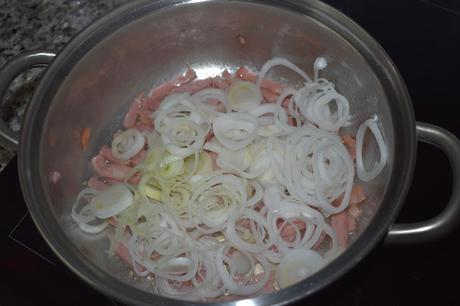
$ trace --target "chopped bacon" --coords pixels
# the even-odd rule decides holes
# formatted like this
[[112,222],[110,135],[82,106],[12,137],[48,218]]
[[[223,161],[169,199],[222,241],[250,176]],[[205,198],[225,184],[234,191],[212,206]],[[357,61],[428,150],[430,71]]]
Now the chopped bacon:
[[348,233],[352,231],[356,230],[357,225],[357,221],[362,214],[363,211],[361,207],[361,203],[366,199],[364,188],[360,185],[354,185],[351,192],[349,207],[345,210],[337,214],[331,216],[331,227],[335,230],[338,240],[340,247],[346,247],[348,238]]
[[113,156],[112,151],[113,150],[106,145],[103,145],[99,151],[99,155],[100,155],[106,160],[112,163],[120,165],[127,165],[129,164],[129,160],[122,160],[117,158]]
[[[301,231],[305,230],[306,226],[306,225],[303,221],[297,220],[293,221],[285,224],[280,234],[281,234],[282,239],[288,242],[290,242],[294,240],[296,236],[296,230]],[[277,227],[279,228],[283,225],[284,221],[282,219],[278,219],[277,222]]]
[[125,116],[122,124],[124,128],[132,128],[136,125],[139,114],[143,106],[144,100],[145,100],[144,93],[140,93],[135,99],[133,103]]
[[224,70],[221,77],[213,77],[212,80],[212,87],[213,87],[225,90],[226,89],[232,84],[233,78],[232,74],[230,73],[226,70]]
[[[274,94],[279,95],[286,87],[286,85],[281,83],[265,79],[263,79],[261,87],[273,93]],[[256,83],[258,78],[257,74],[253,72],[247,68],[243,66],[238,69],[238,70],[236,74],[240,79]]]
[[117,180],[119,181],[123,181],[135,173],[132,172],[133,168],[123,165],[119,165],[111,163],[107,163],[105,159],[102,155],[97,155],[92,158],[91,162],[95,171],[97,172],[100,177]]
[[160,85],[152,90],[149,94],[145,100],[143,104],[144,107],[149,110],[153,110],[157,109],[162,100],[175,89],[179,87],[189,83],[196,79],[196,74],[194,70],[189,68],[184,75],[182,75],[174,79]]
[[331,216],[331,227],[335,230],[339,246],[343,248],[347,247],[347,240],[348,240],[347,236],[349,231],[348,230],[348,223],[347,212],[343,211],[339,213]]
[[349,153],[353,161],[354,159],[355,161],[356,153],[356,141],[354,137],[348,134],[344,134],[341,138]]
[[179,93],[186,93],[193,94],[207,88],[211,87],[213,82],[211,78],[207,78],[207,79],[200,80],[196,80],[190,83],[177,87],[170,91],[170,94]]
[[276,103],[279,96],[279,95],[276,94],[267,89],[263,88],[262,89],[262,93],[265,101],[271,103]]
[[96,177],[98,176],[91,176],[87,183],[89,187],[99,191],[102,191],[108,188],[110,186]]

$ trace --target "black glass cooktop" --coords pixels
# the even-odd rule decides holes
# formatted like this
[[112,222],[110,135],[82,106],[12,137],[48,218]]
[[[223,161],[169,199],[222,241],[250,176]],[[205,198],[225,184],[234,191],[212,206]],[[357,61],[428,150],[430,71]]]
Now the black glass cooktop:
[[[460,102],[460,1],[448,1],[408,0],[404,1],[326,0],[359,23],[384,47],[399,69],[405,81],[411,96],[417,120],[440,125],[460,137],[460,130],[458,106]],[[440,241],[418,246],[379,246],[355,268],[341,279],[314,296],[297,304],[300,305],[338,305],[342,306],[371,305],[460,305],[460,292],[457,279],[460,274],[460,225],[456,231]],[[51,252],[32,223],[21,195],[15,159],[0,174],[0,230],[0,305],[116,305],[120,304],[95,291],[72,274]],[[448,199],[451,187],[451,174],[447,158],[437,149],[421,143],[418,150],[416,171],[411,191],[397,222],[408,222],[426,219],[441,211]]]

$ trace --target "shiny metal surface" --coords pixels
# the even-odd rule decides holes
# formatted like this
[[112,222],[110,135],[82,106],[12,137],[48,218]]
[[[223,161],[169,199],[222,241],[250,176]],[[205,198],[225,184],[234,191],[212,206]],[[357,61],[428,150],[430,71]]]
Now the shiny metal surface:
[[[70,269],[91,285],[105,293],[130,304],[183,305],[183,302],[154,295],[155,290],[150,283],[130,277],[128,269],[115,258],[108,260],[104,252],[108,242],[104,237],[83,235],[70,220],[70,209],[72,202],[91,172],[88,160],[111,136],[120,126],[120,119],[134,97],[141,91],[145,91],[191,66],[203,77],[219,73],[225,68],[233,70],[242,64],[257,69],[267,60],[275,56],[286,57],[311,74],[314,59],[319,55],[327,57],[330,65],[323,75],[336,83],[338,91],[349,98],[353,115],[351,130],[355,130],[360,122],[374,113],[378,114],[389,150],[390,161],[379,179],[365,186],[369,201],[368,211],[351,246],[335,260],[316,274],[306,280],[279,292],[244,300],[224,303],[230,305],[248,305],[285,304],[305,297],[324,287],[351,269],[384,237],[395,218],[410,184],[415,158],[415,122],[407,91],[394,65],[379,45],[357,25],[334,9],[318,1],[271,0],[265,1],[227,0],[177,1],[135,1],[103,17],[78,35],[57,57],[47,71],[29,107],[24,125],[19,156],[19,169],[24,196],[35,223],[49,245]],[[87,127],[92,129],[90,147],[87,151],[80,149],[80,131]],[[275,79],[286,77],[295,82],[295,76],[282,69],[276,69],[270,77]],[[57,171],[63,176],[57,184],[50,183],[48,178],[51,171]],[[377,153],[371,145],[368,149],[374,159]],[[244,36],[246,44],[240,45],[238,35]]]
[[446,154],[450,163],[452,171],[452,193],[448,202],[444,209],[438,216],[426,221],[408,224],[394,224],[391,228],[385,242],[392,244],[410,244],[430,242],[441,238],[451,231],[460,221],[460,141],[453,134],[446,130],[436,126],[424,123],[417,123],[416,128],[418,140],[424,142],[437,146]]
[[[0,104],[6,91],[13,80],[21,73],[32,68],[45,66],[49,65],[55,56],[53,53],[38,51],[31,51],[17,56],[11,59],[0,68]],[[4,121],[0,117],[0,145],[14,151],[18,149],[20,133],[11,131],[11,130]]]

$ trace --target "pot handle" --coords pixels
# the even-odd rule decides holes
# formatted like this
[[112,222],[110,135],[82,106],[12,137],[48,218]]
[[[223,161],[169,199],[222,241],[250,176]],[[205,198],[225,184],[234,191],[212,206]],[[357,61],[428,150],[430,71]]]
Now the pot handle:
[[426,221],[404,224],[396,224],[392,226],[385,241],[386,243],[395,244],[412,244],[430,242],[441,238],[449,234],[454,228],[460,224],[460,142],[458,138],[448,131],[437,126],[425,123],[417,122],[416,127],[417,136],[418,140],[427,143],[434,145],[441,149],[447,156],[452,169],[452,193],[446,206],[442,212],[437,216]]
[[[42,51],[29,51],[12,58],[0,68],[0,105],[2,104],[3,98],[12,81],[21,73],[32,68],[48,66],[54,58],[56,54]],[[0,116],[0,145],[13,151],[17,151],[19,143],[20,133],[18,132],[13,132],[3,120]]]

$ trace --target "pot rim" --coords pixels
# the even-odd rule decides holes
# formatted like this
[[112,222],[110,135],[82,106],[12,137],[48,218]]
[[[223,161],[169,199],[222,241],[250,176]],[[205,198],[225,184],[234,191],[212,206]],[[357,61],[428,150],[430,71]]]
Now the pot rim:
[[[379,209],[366,229],[351,246],[326,267],[307,279],[293,286],[274,293],[244,300],[246,305],[264,305],[268,304],[281,305],[291,303],[314,293],[336,280],[360,262],[384,237],[395,220],[410,186],[414,168],[416,152],[415,119],[408,92],[400,75],[390,58],[383,49],[369,34],[353,21],[332,7],[317,0],[265,0],[237,0],[243,2],[272,5],[310,16],[334,30],[356,48],[373,68],[389,99],[395,98],[399,103],[390,104],[393,124],[399,130],[395,135],[395,155],[389,181],[381,205],[385,210]],[[106,36],[126,24],[144,16],[153,11],[169,6],[217,0],[163,0],[157,1],[137,0],[120,7],[98,19],[82,31],[66,45],[46,71],[28,107],[24,121],[18,159],[18,166],[21,186],[25,200],[33,220],[39,231],[49,246],[65,265],[91,286],[106,294],[129,304],[151,305],[153,301],[157,305],[171,305],[196,304],[159,296],[153,297],[151,293],[129,286],[100,269],[82,255],[61,229],[53,214],[42,209],[48,201],[43,186],[39,183],[40,171],[39,154],[33,154],[40,147],[41,137],[41,128],[46,117],[46,112],[58,87],[49,85],[62,83],[65,73],[73,69],[73,64],[86,54],[82,46],[90,46],[88,50],[98,42],[96,36]],[[211,305],[231,305],[240,306],[244,303],[241,301],[207,303]],[[102,279],[111,279],[103,283]]]

